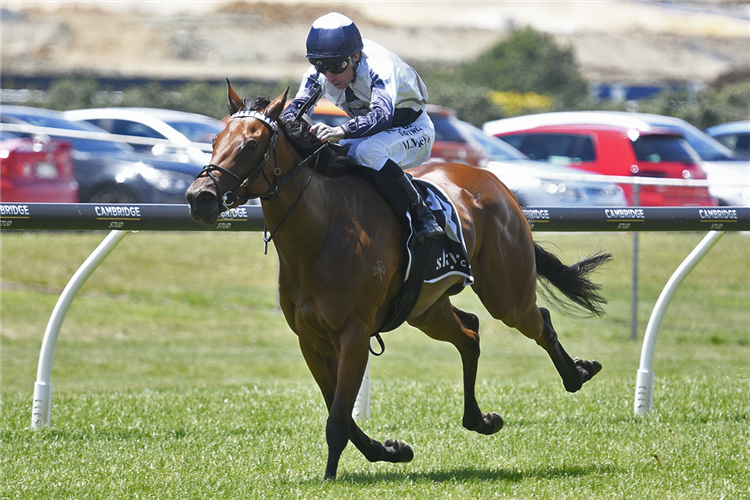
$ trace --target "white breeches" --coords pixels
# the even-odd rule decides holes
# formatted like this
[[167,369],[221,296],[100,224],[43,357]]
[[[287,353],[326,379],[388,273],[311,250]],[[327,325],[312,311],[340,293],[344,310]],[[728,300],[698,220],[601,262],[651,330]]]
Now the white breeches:
[[359,164],[379,171],[388,159],[392,160],[403,169],[414,167],[424,162],[430,155],[435,136],[434,126],[425,111],[414,122],[407,126],[391,128],[368,137],[353,139],[345,139],[339,142],[343,145],[350,145],[348,154],[356,159]]

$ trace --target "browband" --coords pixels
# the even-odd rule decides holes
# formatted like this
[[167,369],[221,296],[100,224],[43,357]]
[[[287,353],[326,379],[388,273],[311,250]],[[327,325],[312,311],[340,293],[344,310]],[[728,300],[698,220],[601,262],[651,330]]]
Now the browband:
[[240,118],[244,118],[248,117],[258,119],[271,128],[274,132],[279,133],[278,124],[267,116],[261,113],[254,111],[241,110],[230,116],[230,119]]

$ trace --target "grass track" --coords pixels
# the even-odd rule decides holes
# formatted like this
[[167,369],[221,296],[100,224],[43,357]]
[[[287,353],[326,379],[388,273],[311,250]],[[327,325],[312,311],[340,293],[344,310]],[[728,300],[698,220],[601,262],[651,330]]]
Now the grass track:
[[[453,302],[481,316],[482,347],[477,395],[483,409],[501,411],[507,426],[494,437],[479,436],[461,429],[460,363],[455,350],[405,326],[385,335],[386,354],[372,362],[373,396],[372,417],[361,424],[374,438],[398,437],[413,444],[417,457],[409,464],[370,464],[351,446],[345,450],[335,484],[321,481],[326,455],[324,432],[325,406],[275,303],[276,256],[263,256],[259,234],[143,233],[128,235],[85,286],[66,319],[55,354],[52,429],[29,431],[31,400],[42,334],[61,289],[79,265],[104,237],[101,233],[2,233],[2,333],[0,351],[2,410],[2,498],[435,498],[618,498],[661,499],[750,498],[750,288],[749,235],[728,233],[679,289],[664,321],[657,345],[655,411],[636,420],[632,407],[641,342],[630,342],[630,236],[623,234],[535,234],[568,263],[600,246],[612,252],[616,260],[597,276],[609,301],[606,318],[584,320],[552,315],[562,341],[570,355],[600,359],[605,370],[577,394],[567,394],[545,353],[519,334],[490,319],[469,291]],[[643,233],[641,237],[640,337],[657,296],[673,270],[704,235]]]

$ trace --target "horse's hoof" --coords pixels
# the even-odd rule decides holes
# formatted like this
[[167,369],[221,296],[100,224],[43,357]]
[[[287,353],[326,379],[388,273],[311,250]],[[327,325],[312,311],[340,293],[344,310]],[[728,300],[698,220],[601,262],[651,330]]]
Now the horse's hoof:
[[386,460],[393,463],[409,462],[413,459],[414,455],[412,447],[404,441],[392,439],[387,439],[383,444],[386,450]]
[[504,421],[501,415],[496,412],[488,413],[490,420],[490,432],[487,434],[493,434],[497,432],[502,429],[504,425]]
[[574,362],[580,373],[581,374],[582,382],[587,382],[602,370],[602,366],[601,363],[595,360],[583,360],[579,358],[575,358]]
[[592,368],[593,368],[592,377],[599,373],[601,371],[603,367],[601,363],[596,360],[591,360]]
[[496,412],[492,412],[490,413],[483,413],[481,421],[478,425],[469,427],[464,421],[464,427],[469,430],[485,435],[491,435],[497,432],[503,428],[504,422],[501,416]]

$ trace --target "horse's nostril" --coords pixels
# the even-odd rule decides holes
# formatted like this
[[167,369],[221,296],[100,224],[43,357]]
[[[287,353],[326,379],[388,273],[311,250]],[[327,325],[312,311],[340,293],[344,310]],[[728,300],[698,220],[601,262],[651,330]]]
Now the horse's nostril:
[[215,194],[208,189],[197,189],[189,188],[186,192],[185,196],[188,203],[192,206],[200,205],[204,205],[212,203],[216,203],[217,198]]
[[207,204],[216,203],[217,197],[213,192],[207,190],[203,190],[199,192],[195,200],[198,204]]

